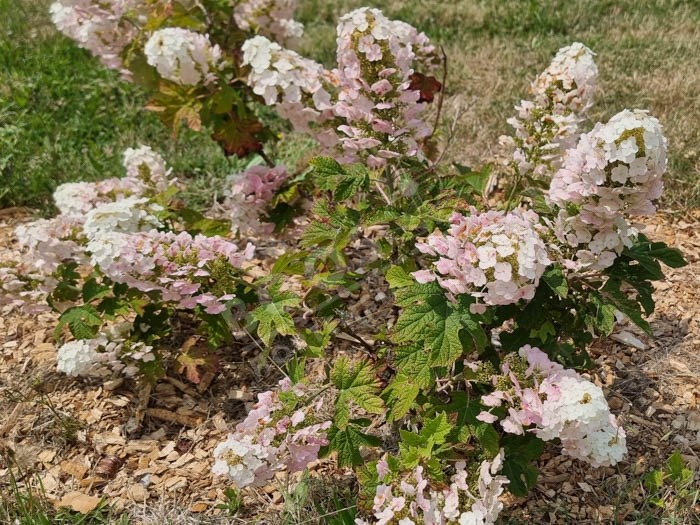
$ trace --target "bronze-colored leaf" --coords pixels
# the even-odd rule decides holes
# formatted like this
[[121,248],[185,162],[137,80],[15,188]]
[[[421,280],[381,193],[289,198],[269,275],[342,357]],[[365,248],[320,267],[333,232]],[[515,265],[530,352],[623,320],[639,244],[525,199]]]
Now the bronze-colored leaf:
[[442,83],[432,76],[427,76],[417,72],[415,72],[410,77],[410,82],[409,89],[420,92],[419,102],[433,102],[436,94],[442,90]]
[[263,131],[263,126],[257,119],[253,118],[237,117],[233,118],[229,118],[215,126],[215,130],[212,136],[214,140],[218,142],[224,150],[227,155],[235,155],[242,159],[252,153],[256,153],[262,151],[263,143],[255,136]]

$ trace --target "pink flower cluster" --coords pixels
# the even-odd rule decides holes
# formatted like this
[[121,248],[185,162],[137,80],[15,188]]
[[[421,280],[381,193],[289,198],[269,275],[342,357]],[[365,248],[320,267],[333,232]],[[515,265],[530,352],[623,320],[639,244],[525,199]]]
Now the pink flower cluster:
[[411,79],[415,67],[425,63],[425,58],[435,53],[426,36],[407,24],[390,20],[377,9],[360,8],[342,17],[338,23],[337,72],[341,85],[334,113],[345,119],[345,124],[338,127],[343,154],[341,161],[347,162],[366,161],[370,167],[376,168],[384,165],[388,159],[394,159],[400,156],[420,156],[419,142],[431,135],[432,129],[423,117],[426,105],[420,101],[420,91],[410,89]]
[[663,175],[666,169],[666,141],[659,121],[642,110],[625,110],[612,117],[607,124],[597,124],[592,131],[582,136],[577,146],[567,152],[562,166],[552,179],[549,191],[549,200],[561,209],[553,227],[558,239],[563,245],[566,257],[565,264],[571,269],[602,269],[610,266],[625,247],[630,246],[637,231],[628,224],[628,217],[648,215],[655,213],[654,200],[659,198],[663,189]]
[[144,3],[137,0],[110,0],[106,1],[86,0],[60,0],[53,3],[50,7],[52,21],[60,31],[99,58],[106,67],[113,69],[122,69],[121,52],[132,40],[138,32],[137,26],[129,22],[127,18],[139,19]]
[[82,237],[82,224],[80,220],[71,216],[61,215],[51,219],[40,219],[17,227],[15,232],[18,242],[18,249],[5,254],[0,264],[0,304],[9,305],[13,308],[21,308],[29,312],[47,310],[44,300],[55,288],[58,282],[55,273],[61,264],[67,262],[74,262],[81,264],[87,261],[81,241]]
[[323,398],[319,398],[313,405],[304,405],[304,399],[308,394],[308,388],[301,384],[294,385],[288,379],[280,381],[280,391],[268,391],[258,395],[258,401],[245,419],[237,425],[236,431],[214,449],[215,463],[212,470],[215,475],[228,475],[238,489],[250,486],[260,486],[272,479],[276,471],[285,470],[290,473],[301,471],[318,458],[319,449],[328,443],[325,435],[332,422],[318,422],[314,414],[321,408]]
[[264,213],[266,208],[271,202],[276,192],[285,182],[289,176],[284,166],[279,166],[272,168],[262,165],[258,165],[247,169],[243,172],[232,177],[231,185],[226,193],[226,197],[220,208],[224,210],[228,218],[231,222],[233,231],[250,234],[266,230],[259,219]]
[[[508,390],[497,390],[482,397],[483,404],[490,407],[507,407],[508,415],[499,421],[504,431],[520,435],[529,430],[543,440],[560,439],[565,454],[586,462],[595,467],[614,465],[622,459],[626,452],[625,433],[611,413],[601,389],[575,372],[551,361],[546,354],[537,348],[526,345],[519,350],[519,356],[527,365],[514,361],[505,361],[502,366],[502,376],[494,378],[494,384],[504,377],[513,386]],[[480,420],[490,423],[498,422],[498,417],[486,411],[477,416]]]
[[531,90],[534,100],[523,100],[516,108],[518,115],[507,121],[514,129],[514,136],[503,136],[499,139],[501,144],[508,153],[506,164],[514,165],[520,174],[529,174],[541,178],[550,178],[560,165],[562,155],[565,150],[574,145],[579,133],[579,124],[586,112],[591,107],[595,92],[598,70],[593,58],[594,53],[581,43],[575,43],[559,50],[549,67],[532,83]]
[[292,44],[303,35],[303,25],[293,19],[293,14],[296,7],[297,0],[245,0],[236,2],[234,9],[234,18],[237,26],[244,31],[265,36],[286,46]]
[[378,9],[360,8],[342,17],[338,26],[337,68],[329,73],[320,65],[259,37],[249,40],[243,45],[244,55],[243,63],[252,69],[247,81],[255,92],[263,96],[268,105],[275,105],[282,116],[289,119],[298,131],[312,134],[325,148],[335,147],[341,163],[349,163],[362,160],[374,168],[380,168],[390,160],[405,156],[421,156],[419,143],[433,132],[423,117],[427,105],[420,101],[421,92],[411,88],[411,77],[419,67],[430,73],[437,63],[435,51],[425,35],[408,24],[387,19]]
[[222,285],[217,279],[222,269],[216,265],[223,265],[227,268],[241,268],[246,261],[252,258],[255,248],[250,242],[242,252],[236,244],[221,237],[192,236],[188,233],[158,232],[154,231],[131,234],[127,236],[118,253],[115,254],[111,263],[101,267],[102,272],[113,281],[126,284],[143,292],[158,292],[162,300],[176,303],[179,308],[192,309],[199,305],[209,314],[216,314],[225,310],[227,302],[234,297],[228,293],[216,294],[210,291],[215,284]]
[[[428,479],[423,476],[423,467],[419,466],[410,474],[388,484],[382,484],[377,487],[373,505],[373,520],[357,519],[355,523],[359,525],[446,525],[450,524],[469,525],[483,525],[495,523],[503,505],[498,499],[508,481],[504,476],[497,475],[502,466],[504,456],[502,449],[492,461],[483,461],[480,466],[478,479],[470,485],[467,465],[463,460],[455,463],[455,473],[451,476],[449,485],[441,489],[430,488]],[[389,472],[386,460],[381,460],[377,466],[380,481],[385,481]]]
[[431,270],[420,270],[412,274],[418,282],[423,283],[437,280],[442,287],[453,294],[471,294],[484,304],[472,305],[472,311],[484,311],[484,305],[504,305],[532,299],[540,278],[550,263],[546,247],[541,236],[543,229],[539,224],[539,217],[533,211],[517,209],[509,213],[494,211],[479,213],[474,208],[468,217],[455,212],[451,219],[451,225],[447,234],[438,231],[430,235],[426,241],[415,245],[420,252],[438,257]]

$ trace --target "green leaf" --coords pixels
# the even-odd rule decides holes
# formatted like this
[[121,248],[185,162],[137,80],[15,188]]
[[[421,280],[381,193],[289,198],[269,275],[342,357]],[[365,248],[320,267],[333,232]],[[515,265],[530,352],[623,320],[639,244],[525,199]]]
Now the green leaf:
[[663,470],[657,469],[659,470],[653,470],[646,474],[643,479],[645,487],[652,493],[658,493],[664,485],[664,480],[665,476]]
[[306,248],[309,248],[330,243],[334,241],[340,233],[340,229],[335,227],[332,224],[315,221],[310,223],[302,235],[301,241],[301,245]]
[[92,339],[97,335],[98,329],[102,324],[102,319],[96,309],[89,305],[82,305],[84,306],[72,307],[63,312],[60,317],[55,332],[56,337],[58,337],[62,328],[67,325],[72,335],[77,339]]
[[82,293],[83,302],[88,303],[96,299],[106,297],[111,291],[111,286],[100,283],[94,278],[91,278],[84,282]]
[[396,368],[399,372],[411,378],[411,380],[418,388],[428,388],[433,382],[433,374],[431,370],[431,362],[430,355],[421,344],[404,346],[396,348],[395,361]]
[[503,472],[508,478],[510,482],[508,486],[508,490],[515,495],[519,497],[524,497],[535,485],[537,480],[538,470],[530,463],[540,457],[544,449],[544,442],[532,434],[528,434],[520,436],[510,434],[505,436],[502,441],[502,445],[505,451],[505,458]]
[[596,292],[592,292],[590,296],[591,304],[595,310],[591,314],[586,316],[586,321],[588,325],[599,331],[602,335],[607,336],[611,334],[615,325],[615,307],[603,301],[602,297]]
[[366,411],[373,414],[382,414],[384,410],[384,402],[377,394],[381,386],[371,362],[365,359],[353,360],[345,356],[341,356],[335,362],[330,374],[332,382],[339,392],[336,402],[335,424],[342,429],[349,423],[350,403],[353,402]]
[[341,201],[349,199],[362,189],[366,189],[369,183],[369,175],[366,168],[361,165],[355,165],[348,167],[346,176],[338,183],[336,189],[333,191],[334,197],[337,201]]
[[379,209],[374,209],[367,211],[363,217],[362,222],[363,226],[371,226],[381,224],[387,224],[398,219],[401,215],[400,211],[390,208],[381,208]]
[[675,450],[673,454],[669,458],[667,461],[667,465],[671,479],[675,482],[679,482],[683,480],[684,476],[683,475],[685,470],[685,464],[683,459],[679,451]]
[[474,435],[481,446],[488,455],[493,458],[499,453],[500,447],[500,442],[499,435],[492,425],[484,423],[483,424],[473,425],[471,429]]
[[270,272],[274,274],[282,273],[288,275],[304,275],[305,271],[305,261],[308,256],[308,253],[302,252],[294,252],[290,251],[284,253],[278,257]]
[[686,266],[688,264],[681,252],[677,249],[668,247],[665,243],[657,242],[659,243],[651,243],[649,252],[651,256],[657,259],[672,268],[678,268]]
[[277,282],[272,284],[269,290],[271,298],[271,302],[259,305],[251,314],[252,318],[258,322],[257,333],[266,346],[270,346],[277,334],[284,335],[296,335],[296,330],[292,317],[284,308],[295,307],[300,304],[301,300],[295,293],[288,291],[280,291],[281,284]]
[[462,326],[462,321],[460,313],[456,312],[452,312],[444,320],[444,322],[438,330],[431,342],[429,342],[432,349],[431,358],[431,362],[433,366],[440,366],[449,367],[463,354],[464,350],[459,333]]
[[416,280],[403,268],[399,266],[392,266],[387,272],[385,278],[389,284],[390,288],[401,288],[414,285],[416,284]]
[[483,194],[490,177],[491,171],[491,167],[487,165],[480,171],[474,171],[469,167],[454,162],[453,164],[459,173],[459,181],[463,182],[475,190],[479,195]]
[[628,316],[634,323],[649,335],[653,335],[653,332],[648,322],[643,318],[643,314],[637,302],[630,299],[620,289],[621,283],[615,279],[609,279],[602,290],[605,299],[621,312]]
[[449,366],[464,352],[459,335],[463,320],[469,318],[469,314],[455,309],[446,297],[443,290],[435,282],[404,287],[396,290],[396,304],[403,308],[397,321],[392,338],[397,343],[414,343],[423,340],[431,350],[431,361],[433,366]]
[[331,341],[333,332],[340,322],[337,320],[332,320],[323,323],[322,329],[319,331],[314,331],[305,329],[300,333],[307,345],[303,352],[305,356],[310,357],[320,358],[324,356],[325,349],[327,348]]
[[453,425],[449,423],[445,412],[441,412],[432,419],[427,419],[423,427],[420,432],[421,436],[434,445],[440,445],[445,443],[447,436],[453,429]]
[[359,427],[353,424],[348,424],[345,428],[341,429],[335,426],[331,427],[328,434],[329,445],[324,448],[324,452],[331,450],[337,451],[339,467],[362,465],[364,461],[360,452],[360,447],[365,446],[369,446],[376,447],[381,445],[381,440],[375,437],[363,433]]
[[331,191],[336,201],[343,201],[348,199],[355,195],[359,190],[367,187],[369,183],[369,174],[366,168],[360,164],[345,167],[340,165],[337,161],[328,157],[315,157],[309,162],[314,168],[313,176],[317,186],[322,190]]
[[321,190],[332,191],[335,186],[336,179],[345,176],[345,170],[337,161],[330,157],[315,157],[310,160],[309,164],[314,168],[314,174],[316,183]]
[[504,463],[502,472],[508,479],[510,483],[507,486],[508,490],[514,495],[518,497],[526,497],[531,489],[536,485],[538,474],[538,470],[531,464],[525,461],[518,459],[510,459],[506,457]]
[[412,377],[399,373],[394,378],[389,384],[383,392],[383,394],[390,408],[387,417],[387,421],[395,421],[404,417],[410,410],[419,393],[420,389],[417,383],[412,380]]
[[552,266],[546,270],[542,277],[545,283],[559,296],[563,298],[566,298],[568,294],[568,284],[561,267],[559,266]]

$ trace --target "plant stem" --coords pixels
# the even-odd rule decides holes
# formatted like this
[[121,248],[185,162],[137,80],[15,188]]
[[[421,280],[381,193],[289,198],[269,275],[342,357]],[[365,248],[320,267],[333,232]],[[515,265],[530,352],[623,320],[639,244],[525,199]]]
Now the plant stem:
[[275,163],[270,159],[264,151],[262,148],[258,153],[260,156],[268,166],[268,167],[273,168],[275,167]]

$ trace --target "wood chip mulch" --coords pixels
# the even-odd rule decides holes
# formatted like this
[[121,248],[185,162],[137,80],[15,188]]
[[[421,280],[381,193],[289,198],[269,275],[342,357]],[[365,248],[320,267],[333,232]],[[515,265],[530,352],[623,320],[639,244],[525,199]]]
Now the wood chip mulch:
[[[226,481],[211,476],[212,450],[245,414],[257,391],[275,384],[255,363],[256,350],[249,346],[237,347],[224,364],[222,372],[205,390],[187,383],[179,376],[168,377],[151,388],[120,380],[99,382],[72,379],[56,372],[55,314],[28,316],[11,310],[0,312],[0,491],[7,489],[10,474],[8,456],[21,469],[20,484],[40,481],[48,498],[57,505],[90,506],[93,497],[105,497],[114,508],[128,510],[137,523],[160,523],[153,513],[158,508],[180,509],[178,523],[274,523],[283,505],[283,498],[275,484],[248,495],[245,503],[261,512],[257,517],[235,522],[215,506],[225,501]],[[640,476],[663,463],[677,448],[689,466],[700,470],[700,238],[700,213],[681,221],[659,218],[647,225],[647,236],[680,248],[691,264],[681,269],[667,271],[668,281],[656,284],[657,311],[650,320],[656,337],[650,339],[628,323],[618,327],[615,337],[597,344],[592,352],[600,366],[591,378],[604,388],[614,413],[619,416],[627,432],[628,458],[616,467],[593,469],[559,454],[555,447],[550,447],[540,461],[541,473],[537,487],[526,500],[508,500],[504,517],[518,523],[636,523],[631,517],[644,496]],[[389,316],[381,289],[366,287],[356,293],[355,319],[347,321],[360,334],[372,334]],[[27,215],[19,212],[0,214],[0,246],[11,249],[13,227]],[[363,320],[376,326],[361,328]]]

